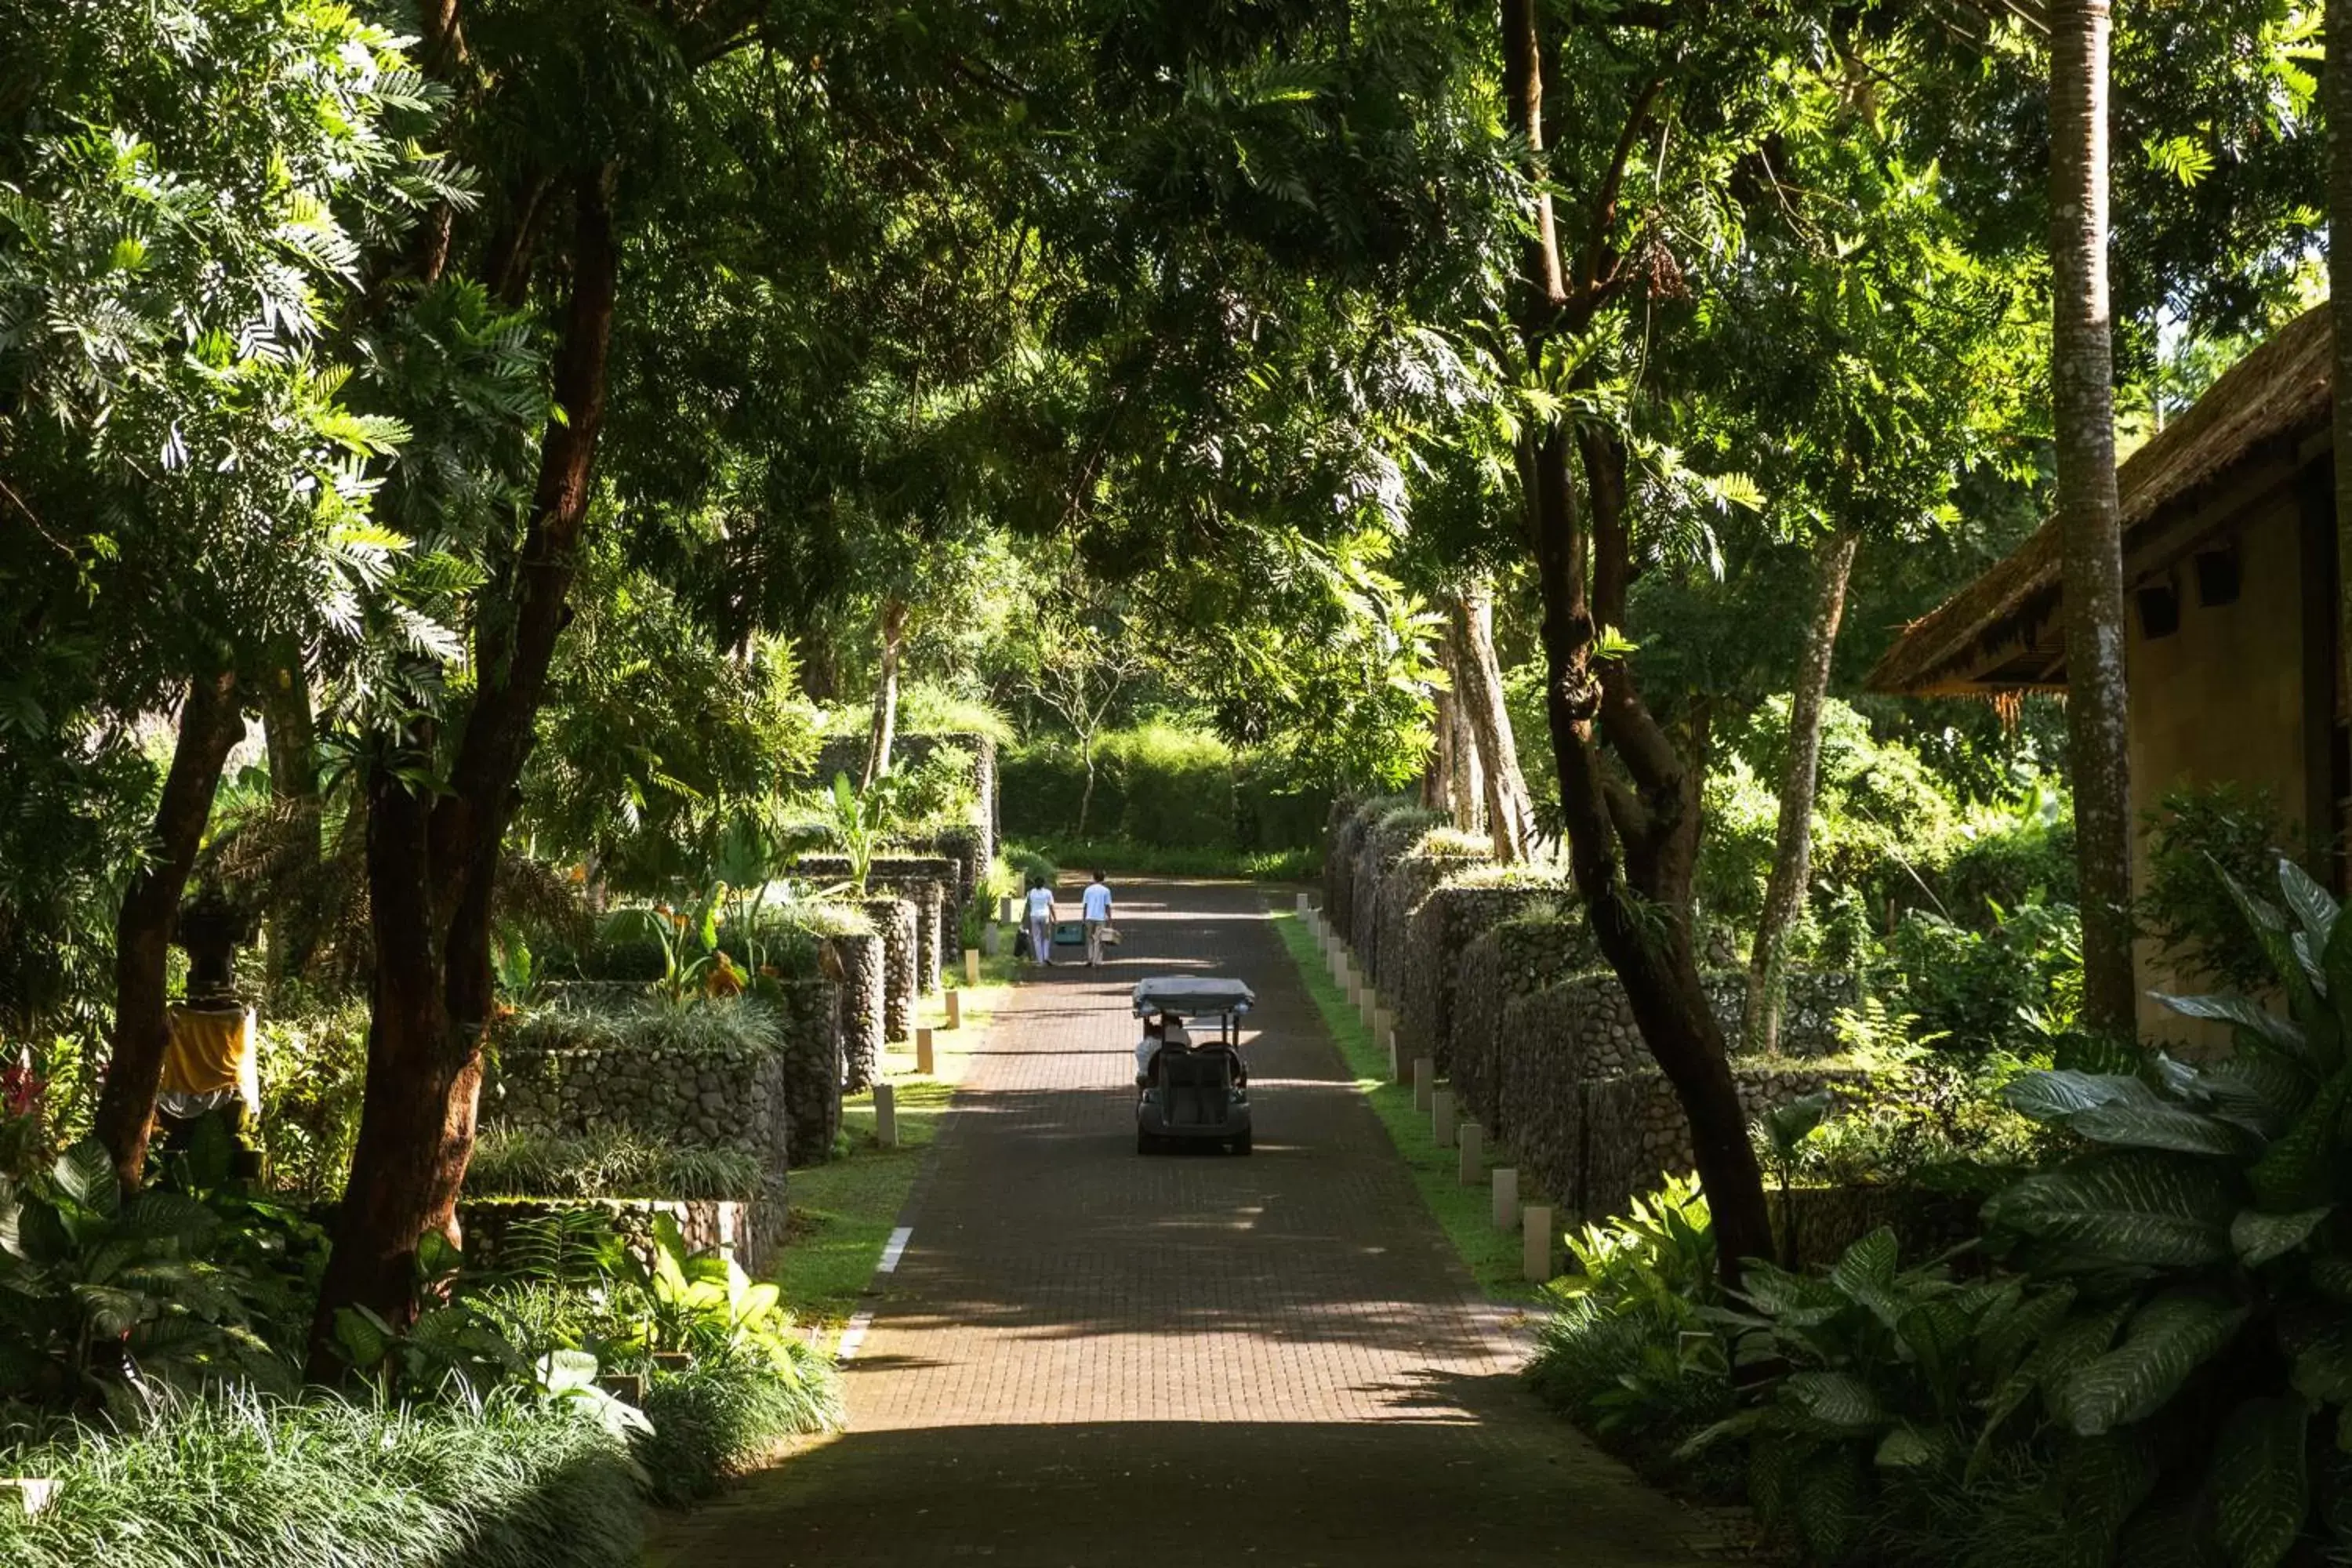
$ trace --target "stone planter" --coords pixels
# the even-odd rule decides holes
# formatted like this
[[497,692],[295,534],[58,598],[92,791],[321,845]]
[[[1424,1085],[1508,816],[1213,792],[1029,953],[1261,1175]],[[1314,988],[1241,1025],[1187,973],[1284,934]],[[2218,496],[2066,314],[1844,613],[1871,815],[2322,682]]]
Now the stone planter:
[[843,1088],[850,1093],[862,1091],[875,1081],[886,1039],[886,996],[888,952],[878,929],[876,932],[832,939],[845,970],[842,989]]
[[783,1036],[782,1087],[791,1163],[801,1166],[829,1161],[841,1123],[844,1070],[842,987],[829,979],[782,982],[777,993]]
[[911,1039],[918,991],[919,956],[917,908],[909,900],[894,895],[867,900],[863,907],[874,924],[884,951],[883,1029],[886,1041]]

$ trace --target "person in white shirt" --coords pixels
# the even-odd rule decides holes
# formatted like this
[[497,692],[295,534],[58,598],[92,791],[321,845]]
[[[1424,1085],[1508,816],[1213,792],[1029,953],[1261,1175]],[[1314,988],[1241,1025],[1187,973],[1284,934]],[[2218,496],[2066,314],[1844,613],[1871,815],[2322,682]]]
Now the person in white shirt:
[[1112,896],[1101,870],[1097,870],[1082,896],[1082,917],[1085,933],[1087,967],[1097,967],[1102,961],[1103,931],[1112,920]]
[[1026,901],[1026,913],[1032,957],[1035,962],[1050,966],[1055,913],[1055,904],[1053,892],[1042,879],[1033,879]]

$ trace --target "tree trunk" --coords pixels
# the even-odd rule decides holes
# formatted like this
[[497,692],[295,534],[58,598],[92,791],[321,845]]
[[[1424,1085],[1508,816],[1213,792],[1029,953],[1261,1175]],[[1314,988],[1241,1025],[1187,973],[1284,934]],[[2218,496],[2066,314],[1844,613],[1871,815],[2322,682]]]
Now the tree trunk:
[[1086,839],[1089,819],[1092,795],[1095,792],[1097,780],[1093,737],[1090,733],[1080,738],[1085,777],[1080,808],[1076,824],[1076,837],[1082,841]]
[[[492,1013],[491,913],[499,855],[574,576],[602,421],[619,261],[608,208],[610,170],[578,182],[569,293],[552,384],[567,417],[544,430],[534,500],[520,550],[478,598],[474,620],[478,692],[466,716],[446,790],[428,803],[380,766],[366,778],[371,928],[376,948],[369,1063],[360,1133],[312,1330],[311,1374],[328,1378],[337,1366],[331,1331],[339,1309],[362,1305],[398,1327],[415,1319],[415,1254],[425,1233],[456,1234],[455,1206],[473,1143],[484,1034]],[[429,754],[434,737],[417,732],[406,743]]]
[[875,780],[889,771],[895,735],[900,657],[908,609],[901,601],[887,600],[882,610],[880,663],[863,787],[870,788]]
[[1441,651],[1440,664],[1448,669],[1448,684],[1432,691],[1432,742],[1424,764],[1419,795],[1421,806],[1425,810],[1452,814],[1454,807],[1454,697],[1451,689],[1450,655]]
[[[1591,507],[1589,521],[1577,505],[1566,426],[1528,425],[1522,437],[1518,465],[1544,606],[1541,634],[1547,662],[1547,708],[1573,872],[1599,947],[1623,985],[1634,1018],[1690,1123],[1696,1165],[1711,1205],[1721,1279],[1736,1285],[1745,1258],[1772,1255],[1772,1237],[1765,1191],[1722,1037],[1700,983],[1693,941],[1691,891],[1700,826],[1700,773],[1685,764],[1642,700],[1625,661],[1596,659],[1593,644],[1601,626],[1622,626],[1633,560],[1625,520],[1624,447],[1612,437],[1590,434],[1581,440]],[[1531,358],[1553,331],[1589,326],[1598,301],[1587,282],[1570,296],[1547,187],[1535,186],[1536,223],[1525,250],[1518,326]],[[1534,0],[1502,0],[1504,82],[1510,123],[1531,152],[1531,180],[1549,180],[1542,153],[1542,57]],[[1653,89],[1635,100],[1619,146],[1622,167]],[[1605,226],[1616,176],[1611,174],[1595,224]],[[1604,741],[1632,783],[1612,773]],[[1602,226],[1591,237],[1596,257],[1607,237]]]
[[1504,694],[1502,674],[1493,641],[1491,596],[1482,585],[1472,585],[1456,594],[1452,607],[1459,657],[1460,707],[1475,739],[1483,768],[1489,835],[1496,860],[1507,864],[1525,861],[1531,849],[1533,814],[1527,787],[1517,759],[1515,740]]
[[226,757],[245,732],[236,674],[226,671],[194,677],[189,685],[152,830],[153,858],[133,874],[116,920],[115,1013],[106,1079],[94,1116],[94,1131],[109,1151],[123,1185],[136,1188],[142,1179],[166,1044],[166,978],[169,943],[179,905],[197,855]]
[[2136,1028],[2130,903],[2132,845],[2128,770],[2122,550],[2114,446],[2112,352],[2108,279],[2107,68],[2110,25],[2108,0],[2054,0],[2049,9],[2052,63],[2053,379],[2058,510],[2063,541],[2069,735],[2083,925],[2085,1023],[2095,1030],[2127,1037]]
[[[2347,391],[2333,399],[2333,439],[2336,529],[2336,661],[2331,674],[2335,688],[2325,709],[2331,715],[2340,714],[2343,693],[2352,690],[2352,328],[2346,325],[2346,311],[2352,310],[2352,243],[2329,246],[2328,268],[2331,304],[2333,343],[2333,387]],[[2328,210],[2330,234],[2352,236],[2352,0],[2326,0],[2325,20],[2326,68],[2320,73],[2324,116],[2330,133]],[[2335,799],[2314,799],[2305,834],[2312,844],[2336,846],[2330,853],[2340,873],[2347,852],[2340,847],[2341,806]]]
[[1776,1050],[1786,938],[1803,909],[1809,879],[1811,817],[1815,800],[1822,712],[1858,536],[1846,531],[1831,538],[1819,558],[1816,596],[1806,646],[1790,699],[1788,754],[1780,801],[1774,860],[1752,952],[1745,1002],[1744,1031],[1750,1049],[1768,1056]]
[[[301,862],[298,889],[306,889],[324,857],[323,817],[317,763],[315,718],[300,647],[288,644],[274,650],[261,682],[259,694],[273,797],[288,813],[289,859]],[[291,868],[273,867],[273,880],[280,884],[267,915],[267,944],[272,985],[280,985],[300,974],[310,962],[311,926],[302,890],[286,890]]]
[[1476,738],[1464,706],[1457,698],[1451,709],[1453,773],[1449,804],[1454,823],[1463,831],[1475,834],[1486,832],[1486,795],[1483,768]]

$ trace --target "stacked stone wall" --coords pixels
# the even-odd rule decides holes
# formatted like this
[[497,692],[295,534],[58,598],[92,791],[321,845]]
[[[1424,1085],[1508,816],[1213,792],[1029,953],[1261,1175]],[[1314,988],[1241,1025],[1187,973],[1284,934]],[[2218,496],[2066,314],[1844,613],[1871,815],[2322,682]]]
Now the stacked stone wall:
[[874,932],[831,939],[843,968],[842,991],[843,1082],[845,1091],[856,1093],[868,1088],[876,1079],[887,1035],[887,951],[877,917]]
[[1417,808],[1391,806],[1368,831],[1357,854],[1351,905],[1354,935],[1352,944],[1357,962],[1376,984],[1386,984],[1383,965],[1389,955],[1383,946],[1383,888],[1393,869],[1433,825],[1431,815]]
[[874,924],[884,949],[883,1031],[886,1041],[904,1041],[911,1038],[919,990],[919,913],[917,906],[906,897],[892,896],[870,899],[862,906]]
[[[869,893],[893,893],[908,900],[915,909],[915,984],[918,995],[936,990],[944,956],[961,924],[961,907],[952,895],[960,876],[956,862],[940,856],[888,856],[873,858],[866,883]],[[847,859],[832,856],[803,856],[798,864],[803,875],[822,879],[847,879],[852,872]]]
[[841,1124],[845,1070],[843,986],[831,979],[782,982],[776,998],[782,1023],[783,1100],[788,1127],[787,1146],[793,1164],[806,1165],[831,1160]]
[[1467,852],[1435,854],[1415,850],[1395,859],[1380,880],[1376,947],[1382,955],[1380,983],[1383,995],[1396,1007],[1419,958],[1412,938],[1413,916],[1449,877],[1484,861],[1485,856]]
[[1391,967],[1391,993],[1396,1006],[1400,1041],[1409,1056],[1433,1056],[1443,1074],[1453,1070],[1455,999],[1462,959],[1470,943],[1502,921],[1525,915],[1542,905],[1558,903],[1562,889],[1541,886],[1486,886],[1448,882],[1433,889],[1416,906],[1405,930],[1402,963]]
[[1594,951],[1581,913],[1502,919],[1464,945],[1455,971],[1447,1068],[1461,1105],[1495,1138],[1507,1140],[1513,1135],[1513,1112],[1500,1094],[1507,1047],[1505,1014],[1515,998],[1547,989],[1564,976],[1591,968]]
[[784,1054],[748,1041],[691,1051],[648,1048],[641,1045],[535,1047],[509,1043],[501,1048],[483,1100],[483,1121],[572,1138],[621,1131],[671,1147],[732,1148],[752,1155],[765,1171],[782,1173],[791,1156]]

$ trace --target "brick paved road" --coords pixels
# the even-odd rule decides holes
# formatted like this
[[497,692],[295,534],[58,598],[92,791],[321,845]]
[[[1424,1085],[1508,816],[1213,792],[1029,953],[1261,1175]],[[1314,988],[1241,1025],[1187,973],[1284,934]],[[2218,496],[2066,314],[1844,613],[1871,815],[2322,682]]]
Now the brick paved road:
[[[1515,1384],[1516,1352],[1497,1337],[1372,1114],[1349,1083],[1253,888],[1194,883],[1130,888],[1118,904],[1127,944],[1103,972],[1062,966],[1022,987],[997,1018],[912,1204],[912,1239],[847,1380],[852,1428],[664,1531],[656,1560],[698,1568],[839,1568],[992,1561],[1044,1568],[1249,1563],[1291,1565],[1687,1564],[1708,1531],[1585,1445]],[[1261,998],[1249,1041],[1256,1123],[1255,1154],[1134,1152],[1129,985],[1144,972],[1237,973]]]

